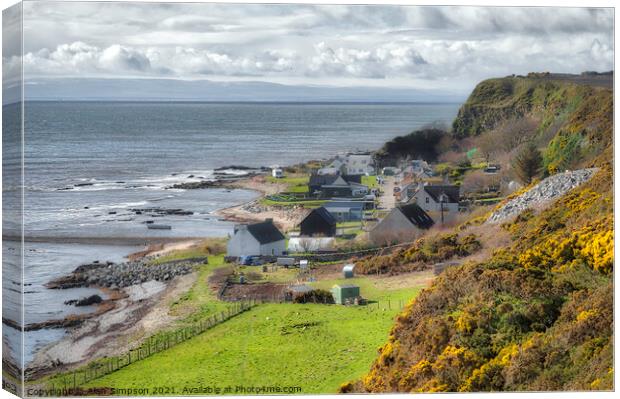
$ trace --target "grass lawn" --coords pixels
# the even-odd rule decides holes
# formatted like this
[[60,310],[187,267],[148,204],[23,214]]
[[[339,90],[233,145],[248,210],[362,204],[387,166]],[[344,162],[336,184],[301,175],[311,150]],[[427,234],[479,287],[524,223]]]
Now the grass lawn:
[[283,191],[295,193],[304,193],[308,192],[309,175],[293,175],[291,176],[286,176],[282,178],[275,178],[272,176],[268,176],[264,179],[270,183],[277,184],[286,185]]
[[[333,393],[345,382],[363,377],[376,357],[376,349],[385,343],[399,309],[398,303],[408,303],[426,284],[428,275],[421,273],[406,277],[362,277],[319,281],[311,284],[317,287],[328,289],[337,283],[352,283],[360,286],[362,295],[372,301],[378,301],[380,306],[373,303],[369,306],[351,307],[336,305],[290,304],[263,304],[185,342],[91,382],[86,387],[142,388],[147,387],[171,387],[174,391],[168,393],[174,395],[200,394],[201,392],[184,391],[184,388],[232,386],[234,395],[236,386],[258,386],[301,387],[301,393]],[[201,303],[203,295],[205,306],[213,302],[212,295],[202,287],[193,287],[187,301]],[[290,271],[283,270],[283,275],[270,275],[270,280],[290,279]],[[392,306],[385,306],[389,300]]]
[[359,221],[354,221],[352,222],[346,222],[338,223],[336,227],[337,227],[337,234],[355,235],[356,237],[364,233],[363,227],[363,223]]
[[209,256],[209,263],[198,268],[198,277],[193,287],[172,304],[170,311],[173,315],[187,316],[182,319],[182,323],[192,323],[209,317],[214,314],[225,310],[228,304],[218,300],[215,293],[209,286],[208,279],[212,272],[216,269],[224,266],[224,255]]
[[387,277],[381,278],[364,276],[345,279],[341,278],[330,280],[321,280],[309,284],[317,288],[329,290],[336,284],[353,284],[360,286],[360,295],[368,300],[372,302],[378,302],[382,305],[389,301],[396,307],[399,303],[405,304],[419,293],[420,289],[424,287],[425,282],[425,278],[428,278],[427,273],[416,274],[411,277],[400,277],[396,279],[393,277]]
[[301,393],[334,393],[342,383],[359,378],[367,372],[376,355],[377,348],[385,342],[398,310],[373,310],[363,307],[348,307],[333,305],[263,304],[179,345],[89,383],[87,387],[135,388],[161,386],[175,388],[172,394],[183,395],[193,393],[183,391],[184,387],[269,386],[298,386],[302,388]]
[[262,204],[266,206],[291,206],[300,205],[306,208],[317,208],[322,206],[328,201],[322,200],[302,200],[280,201],[275,201],[265,198],[263,198],[258,201]]
[[377,176],[362,176],[361,179],[361,184],[366,185],[370,189],[374,189],[379,188],[379,185],[377,181]]
[[198,244],[186,249],[172,251],[167,254],[151,260],[151,264],[158,264],[171,261],[185,259],[203,257],[207,256],[216,251],[225,251],[227,240],[226,238],[208,238],[203,240]]

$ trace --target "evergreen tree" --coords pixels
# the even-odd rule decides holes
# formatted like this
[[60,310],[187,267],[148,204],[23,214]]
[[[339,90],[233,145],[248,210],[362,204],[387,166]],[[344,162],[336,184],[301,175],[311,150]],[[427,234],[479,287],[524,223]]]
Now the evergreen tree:
[[531,183],[532,179],[538,175],[542,166],[542,156],[540,152],[536,147],[534,143],[530,141],[523,146],[512,161],[512,166],[518,179],[524,184],[527,185]]

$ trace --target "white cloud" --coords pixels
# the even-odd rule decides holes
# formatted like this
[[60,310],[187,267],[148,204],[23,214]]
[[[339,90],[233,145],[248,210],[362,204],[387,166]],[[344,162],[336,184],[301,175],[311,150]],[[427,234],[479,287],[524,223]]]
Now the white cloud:
[[81,42],[76,42],[68,44],[62,44],[52,50],[44,48],[36,52],[30,52],[24,55],[24,70],[26,75],[66,75],[64,76],[106,73],[110,74],[121,73],[147,73],[151,71],[151,65],[148,56],[137,50],[116,44],[103,49]]
[[[608,70],[613,68],[613,10],[578,8],[341,6],[200,4],[26,2],[24,25],[26,53],[24,59],[26,77],[61,76],[85,77],[94,76],[114,76],[201,78],[250,77],[255,80],[304,83],[340,84],[344,81],[362,84],[378,82],[385,86],[401,87],[405,84],[419,85],[421,81],[433,82],[474,83],[486,77],[545,70],[578,73],[584,70]],[[11,58],[4,63],[16,63]]]

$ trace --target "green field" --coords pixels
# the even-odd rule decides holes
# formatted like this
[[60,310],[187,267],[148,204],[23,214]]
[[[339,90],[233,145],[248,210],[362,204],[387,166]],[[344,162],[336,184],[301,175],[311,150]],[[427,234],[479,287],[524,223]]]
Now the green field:
[[379,185],[377,181],[377,176],[362,176],[361,179],[361,184],[366,185],[370,189],[374,189],[379,188]]
[[362,307],[349,307],[328,305],[265,304],[257,307],[190,340],[89,383],[88,387],[136,388],[147,387],[172,387],[177,395],[192,394],[182,390],[186,387],[266,386],[301,387],[301,393],[334,393],[342,383],[362,376],[369,368],[376,355],[376,349],[385,342],[397,310],[372,310]]
[[[202,391],[183,390],[202,387],[233,388],[231,394],[240,393],[234,390],[237,385],[251,386],[302,387],[297,393],[335,393],[341,384],[360,377],[366,373],[375,357],[377,348],[386,341],[395,316],[404,304],[414,297],[427,282],[426,273],[397,278],[357,277],[346,281],[360,286],[362,295],[371,302],[368,306],[348,307],[337,305],[291,304],[262,304],[178,345],[88,383],[84,388],[104,387],[122,389],[149,388],[148,395],[169,395],[206,394]],[[218,300],[208,281],[209,276],[218,268],[231,266],[223,263],[223,256],[209,256],[209,263],[198,267],[198,277],[194,286],[171,305],[170,312],[181,318],[172,328],[190,325],[225,309],[229,304]],[[257,281],[288,282],[296,280],[297,270],[279,268],[264,273],[261,268],[235,266],[236,272],[243,272]],[[206,255],[206,247],[184,250],[169,256],[176,259],[191,256]],[[328,289],[345,279],[327,279],[311,283],[314,287]],[[153,387],[166,387],[169,391],[153,391]]]
[[282,178],[277,178],[270,176],[268,176],[264,179],[268,182],[274,184],[282,185],[285,187],[280,191],[295,193],[307,193],[308,189],[309,175],[293,175],[291,176],[286,176]]
[[300,205],[308,209],[321,207],[328,201],[324,200],[298,200],[280,201],[276,201],[266,198],[262,198],[258,201],[263,205],[268,206],[293,206]]

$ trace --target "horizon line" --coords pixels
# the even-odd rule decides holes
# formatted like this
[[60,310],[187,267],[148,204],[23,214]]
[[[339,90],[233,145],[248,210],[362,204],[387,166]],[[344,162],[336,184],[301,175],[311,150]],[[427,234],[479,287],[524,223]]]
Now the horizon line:
[[89,98],[63,99],[41,98],[36,98],[32,99],[25,99],[22,101],[16,101],[3,104],[5,106],[22,103],[36,103],[34,102],[43,103],[62,102],[66,103],[77,102],[104,103],[183,103],[228,104],[296,104],[300,105],[313,104],[351,104],[364,105],[383,104],[387,105],[394,104],[414,104],[427,105],[450,104],[461,104],[463,101],[410,101],[388,100],[362,100],[358,101],[354,100],[213,100],[185,99],[95,99]]

